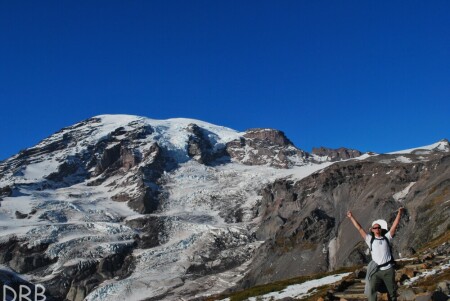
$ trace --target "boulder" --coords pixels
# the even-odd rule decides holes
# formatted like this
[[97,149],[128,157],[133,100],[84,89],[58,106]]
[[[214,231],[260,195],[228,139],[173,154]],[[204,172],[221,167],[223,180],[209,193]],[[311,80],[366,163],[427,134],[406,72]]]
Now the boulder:
[[434,301],[432,297],[433,295],[433,293],[431,292],[427,292],[425,293],[421,293],[416,295],[414,300],[417,301]]
[[411,288],[407,288],[405,289],[399,289],[398,292],[398,301],[414,301],[416,296],[416,295],[412,289]]
[[442,281],[438,283],[437,284],[437,290],[447,295],[450,295],[450,280],[446,280],[448,281]]

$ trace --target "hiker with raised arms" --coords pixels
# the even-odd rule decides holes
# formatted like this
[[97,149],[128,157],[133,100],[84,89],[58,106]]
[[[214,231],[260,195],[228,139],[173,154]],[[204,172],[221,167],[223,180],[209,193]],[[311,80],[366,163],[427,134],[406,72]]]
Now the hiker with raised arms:
[[368,297],[368,301],[377,301],[377,289],[381,283],[384,283],[388,293],[389,300],[397,301],[397,290],[395,280],[394,260],[391,249],[391,241],[394,236],[404,210],[402,206],[398,211],[397,215],[390,229],[388,230],[386,221],[381,219],[373,222],[369,233],[366,233],[362,227],[353,215],[351,211],[347,211],[347,216],[351,221],[367,244],[371,252],[372,260],[368,265],[366,278],[365,293]]

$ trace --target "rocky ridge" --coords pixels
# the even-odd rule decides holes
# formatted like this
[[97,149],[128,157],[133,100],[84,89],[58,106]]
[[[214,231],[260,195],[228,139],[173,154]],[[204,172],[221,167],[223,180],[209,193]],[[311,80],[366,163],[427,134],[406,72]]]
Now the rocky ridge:
[[238,140],[234,140],[227,143],[226,151],[232,159],[247,165],[265,165],[280,168],[288,168],[297,165],[302,165],[308,162],[309,154],[295,147],[290,140],[286,137],[284,133],[278,130],[270,129],[249,129]]
[[324,147],[319,147],[321,148],[313,148],[312,150],[312,154],[321,157],[325,157],[332,162],[337,161],[350,159],[358,157],[362,155],[362,154],[359,150],[350,149],[342,147],[337,149],[333,149]]

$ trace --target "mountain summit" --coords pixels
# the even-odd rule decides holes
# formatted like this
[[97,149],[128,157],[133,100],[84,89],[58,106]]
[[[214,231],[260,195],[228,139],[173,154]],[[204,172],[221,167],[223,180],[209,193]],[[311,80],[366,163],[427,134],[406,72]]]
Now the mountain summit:
[[446,231],[448,223],[449,163],[449,143],[445,139],[435,145],[391,154],[371,155],[345,149],[333,150],[322,148],[310,154],[296,147],[281,131],[274,129],[252,129],[242,132],[192,119],[155,120],[137,116],[119,115],[100,115],[63,129],[34,146],[0,163],[0,262],[9,272],[45,286],[50,297],[59,300],[172,300],[177,297],[187,299],[219,293],[228,289],[248,286],[364,262],[367,258],[345,218],[345,212],[350,208],[365,221],[382,215],[388,219],[400,204],[408,209],[408,227],[402,226],[397,252],[404,254],[414,252],[413,248],[427,240],[428,230],[438,235]]

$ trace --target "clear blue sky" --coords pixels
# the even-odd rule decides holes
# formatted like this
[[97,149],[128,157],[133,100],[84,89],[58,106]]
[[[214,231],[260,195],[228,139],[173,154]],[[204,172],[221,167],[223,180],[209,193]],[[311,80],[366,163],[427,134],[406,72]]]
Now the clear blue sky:
[[450,1],[232,1],[148,1],[0,1],[0,130],[1,136],[0,161],[32,145],[62,128],[98,114],[132,114],[158,119],[177,117],[195,118],[241,131],[249,128],[264,127],[280,129],[300,148],[310,151],[313,146],[346,147],[367,151],[386,152],[430,144],[450,135]]

